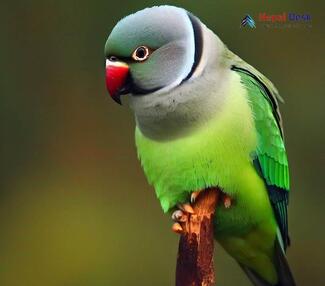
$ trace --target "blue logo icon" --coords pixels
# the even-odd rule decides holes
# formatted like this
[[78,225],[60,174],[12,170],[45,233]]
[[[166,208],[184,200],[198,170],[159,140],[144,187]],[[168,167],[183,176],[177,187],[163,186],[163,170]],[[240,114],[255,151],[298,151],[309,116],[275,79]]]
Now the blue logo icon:
[[242,19],[241,24],[241,26],[245,27],[246,26],[250,27],[251,28],[256,28],[255,22],[253,18],[249,15],[247,15]]

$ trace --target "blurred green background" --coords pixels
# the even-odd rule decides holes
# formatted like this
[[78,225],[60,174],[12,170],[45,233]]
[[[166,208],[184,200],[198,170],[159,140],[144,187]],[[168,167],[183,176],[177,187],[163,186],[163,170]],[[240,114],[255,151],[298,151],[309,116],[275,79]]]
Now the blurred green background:
[[[152,188],[148,185],[137,160],[134,144],[134,120],[129,108],[119,106],[109,99],[105,89],[103,48],[106,38],[117,21],[122,17],[145,7],[166,3],[182,6],[193,12],[225,42],[232,50],[269,77],[277,86],[287,103],[282,106],[289,160],[291,164],[292,190],[289,212],[292,245],[287,255],[299,285],[325,285],[324,273],[325,253],[324,205],[325,199],[323,191],[324,147],[324,2],[309,1],[198,1],[70,1],[4,1],[0,3],[1,35],[0,56],[1,68],[0,85],[1,147],[0,238],[0,286],[96,286],[125,285],[162,286],[173,285],[178,239],[170,230],[171,222],[169,217],[163,215]],[[240,21],[247,13],[254,17],[260,12],[278,13],[291,12],[312,14],[312,28],[268,29],[258,26],[254,30],[240,28]],[[216,263],[217,285],[251,285],[234,261],[217,246]]]

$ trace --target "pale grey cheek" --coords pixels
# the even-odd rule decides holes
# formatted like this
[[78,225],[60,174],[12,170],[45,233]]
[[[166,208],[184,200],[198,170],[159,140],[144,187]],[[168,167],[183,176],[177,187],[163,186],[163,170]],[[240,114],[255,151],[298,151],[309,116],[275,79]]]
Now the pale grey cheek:
[[142,88],[147,89],[162,88],[172,84],[176,81],[180,81],[184,79],[190,70],[192,61],[184,43],[180,41],[169,44],[161,48],[152,54],[152,58],[150,62],[142,64],[146,64],[148,65],[144,68],[135,69],[135,70],[132,74],[134,80],[136,84]]

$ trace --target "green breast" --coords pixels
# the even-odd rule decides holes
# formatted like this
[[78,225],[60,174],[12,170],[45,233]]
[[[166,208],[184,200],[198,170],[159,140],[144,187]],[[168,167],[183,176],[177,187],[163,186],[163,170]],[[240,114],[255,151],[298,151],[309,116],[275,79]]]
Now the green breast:
[[144,136],[139,128],[136,128],[135,136],[138,155],[149,183],[153,185],[165,213],[178,203],[188,200],[190,192],[213,186],[219,186],[232,195],[238,191],[239,177],[247,168],[251,168],[250,154],[256,147],[256,135],[253,123],[252,114],[246,98],[246,92],[240,84],[234,84],[229,95],[222,109],[212,118],[185,136],[171,141],[155,141]]
[[210,187],[217,186],[233,198],[233,205],[228,209],[221,203],[216,210],[214,230],[216,238],[225,249],[237,260],[253,269],[268,281],[276,281],[276,272],[272,262],[274,241],[277,227],[264,181],[256,171],[252,163],[251,154],[257,149],[257,136],[251,108],[247,96],[247,92],[239,82],[239,76],[231,86],[231,92],[227,95],[225,105],[211,119],[181,138],[170,141],[155,141],[144,136],[139,128],[136,128],[136,143],[140,160],[148,180],[154,187],[163,209],[166,212],[180,202],[188,201],[191,192]]

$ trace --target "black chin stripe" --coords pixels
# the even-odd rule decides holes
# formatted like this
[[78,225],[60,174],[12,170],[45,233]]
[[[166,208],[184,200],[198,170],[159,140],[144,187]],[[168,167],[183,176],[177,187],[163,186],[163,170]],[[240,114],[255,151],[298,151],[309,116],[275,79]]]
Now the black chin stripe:
[[201,25],[199,21],[195,16],[188,12],[188,16],[191,22],[193,30],[194,36],[195,51],[194,60],[191,70],[187,76],[183,81],[186,81],[191,78],[191,77],[196,70],[200,62],[202,56],[203,46],[203,37],[202,32]]
[[161,89],[161,87],[154,88],[150,89],[146,89],[142,88],[135,83],[130,72],[129,73],[125,83],[123,87],[119,90],[119,94],[121,95],[130,93],[135,96],[141,96],[149,94]]

